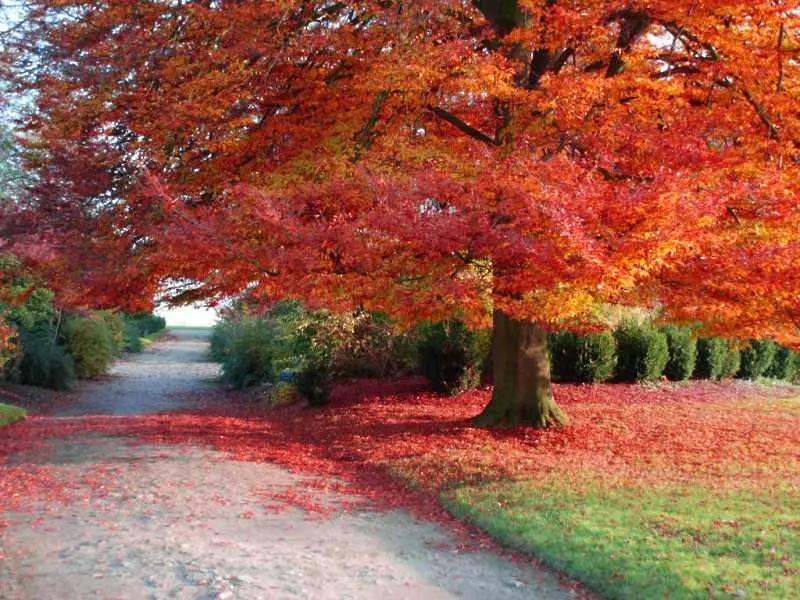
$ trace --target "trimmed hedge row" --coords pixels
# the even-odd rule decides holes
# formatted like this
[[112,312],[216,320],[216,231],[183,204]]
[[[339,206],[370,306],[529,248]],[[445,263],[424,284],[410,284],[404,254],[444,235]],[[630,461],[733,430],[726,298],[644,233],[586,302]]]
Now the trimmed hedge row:
[[795,352],[767,340],[753,340],[741,350],[723,338],[693,338],[691,328],[671,325],[658,327],[634,322],[624,322],[613,332],[583,336],[568,332],[557,332],[550,335],[550,355],[552,376],[555,381],[581,383],[594,383],[614,379],[621,382],[641,382],[658,380],[663,376],[672,381],[684,381],[690,378],[715,380],[734,377],[754,379],[764,376],[794,382],[800,370],[800,359]]

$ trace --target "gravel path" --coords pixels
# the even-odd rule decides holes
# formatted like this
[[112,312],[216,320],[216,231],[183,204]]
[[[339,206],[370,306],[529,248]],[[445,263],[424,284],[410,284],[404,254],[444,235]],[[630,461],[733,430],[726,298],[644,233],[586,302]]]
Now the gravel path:
[[[450,599],[559,599],[573,597],[551,574],[515,564],[485,552],[458,552],[457,541],[437,524],[421,522],[402,512],[341,511],[324,520],[291,505],[276,506],[274,497],[308,481],[271,464],[232,461],[224,454],[205,449],[173,446],[132,445],[124,439],[94,433],[59,441],[48,448],[13,457],[16,464],[45,465],[57,480],[71,482],[82,501],[63,504],[30,499],[31,511],[3,515],[11,524],[0,532],[0,600],[164,599]],[[165,341],[139,356],[118,362],[111,379],[82,386],[75,403],[52,418],[72,419],[95,414],[128,415],[179,409],[185,406],[177,394],[211,387],[217,366],[203,361],[208,346],[201,331],[179,331],[177,339]],[[316,503],[334,508],[353,499],[332,492],[314,491]],[[95,477],[99,471],[114,484],[99,487]]]

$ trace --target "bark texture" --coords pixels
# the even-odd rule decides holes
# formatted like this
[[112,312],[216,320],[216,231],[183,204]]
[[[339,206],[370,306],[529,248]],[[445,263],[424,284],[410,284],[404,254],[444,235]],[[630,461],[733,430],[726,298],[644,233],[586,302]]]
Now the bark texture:
[[527,424],[539,427],[560,426],[569,424],[566,415],[557,405],[552,394],[546,332],[533,323],[516,320],[496,309],[493,316],[494,325],[493,360],[494,391],[491,401],[476,419],[477,424],[488,425],[508,425]]

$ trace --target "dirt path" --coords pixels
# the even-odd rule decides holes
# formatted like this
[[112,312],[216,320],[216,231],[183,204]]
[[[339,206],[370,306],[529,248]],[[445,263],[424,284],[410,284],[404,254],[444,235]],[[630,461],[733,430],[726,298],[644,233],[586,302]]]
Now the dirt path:
[[[78,502],[42,502],[39,495],[21,499],[30,510],[2,515],[10,524],[0,531],[0,600],[140,599],[420,599],[560,599],[572,596],[552,575],[481,552],[458,552],[456,541],[437,524],[420,522],[404,512],[340,511],[323,520],[290,505],[265,504],[265,495],[273,498],[308,481],[271,464],[232,461],[225,454],[201,448],[131,444],[126,438],[87,433],[12,457],[15,465],[34,469],[45,465],[55,480],[69,482]],[[177,394],[204,389],[216,373],[216,366],[203,361],[207,346],[202,332],[180,331],[176,340],[165,341],[143,354],[117,363],[112,380],[84,385],[75,403],[57,415],[67,423],[84,415],[131,415],[185,408]],[[348,504],[349,497],[315,490],[315,502],[333,507]]]

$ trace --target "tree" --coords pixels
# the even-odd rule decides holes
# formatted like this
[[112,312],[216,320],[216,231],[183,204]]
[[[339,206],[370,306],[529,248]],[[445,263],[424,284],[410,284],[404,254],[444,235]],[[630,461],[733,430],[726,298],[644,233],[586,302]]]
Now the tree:
[[[380,308],[410,318],[459,314],[478,322],[492,311],[495,330],[495,392],[480,421],[546,425],[566,422],[550,391],[545,332],[551,327],[590,328],[601,303],[661,306],[667,321],[705,323],[705,333],[771,336],[796,345],[800,316],[797,232],[800,137],[797,108],[800,33],[797,3],[768,0],[653,0],[646,2],[547,0],[268,2],[257,0],[141,3],[37,0],[13,47],[18,87],[36,90],[37,110],[28,121],[41,155],[35,210],[61,249],[61,280],[85,265],[87,247],[71,240],[77,232],[149,292],[162,276],[200,282],[180,299],[214,298],[246,289],[265,302],[284,294],[324,306]],[[113,298],[119,280],[101,268],[94,279],[76,278]]]

